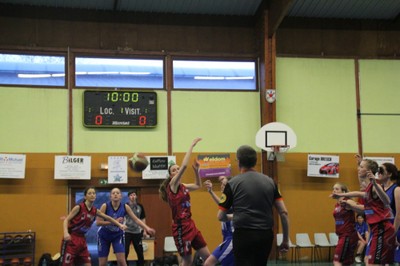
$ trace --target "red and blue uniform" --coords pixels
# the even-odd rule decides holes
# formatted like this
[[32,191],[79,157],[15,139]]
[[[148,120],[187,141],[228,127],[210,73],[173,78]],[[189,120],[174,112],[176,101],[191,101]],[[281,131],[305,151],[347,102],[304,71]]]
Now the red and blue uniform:
[[80,209],[78,213],[73,217],[69,223],[68,227],[68,231],[72,239],[68,241],[62,241],[61,254],[61,265],[65,266],[68,265],[78,265],[87,263],[91,263],[90,254],[86,242],[85,235],[90,229],[95,220],[96,216],[97,210],[93,205],[91,209],[87,208],[86,204],[83,202],[78,205]]
[[182,184],[180,184],[176,193],[171,190],[170,186],[167,187],[168,202],[172,212],[173,223],[172,226],[172,233],[178,252],[181,256],[192,255],[192,247],[196,250],[203,248],[207,245],[201,233],[197,228],[194,222],[191,217],[192,216],[191,211],[190,194],[187,188]]
[[367,223],[369,224],[371,233],[367,248],[368,263],[373,264],[388,264],[393,263],[394,258],[395,244],[394,227],[390,220],[394,218],[393,217],[390,206],[386,206],[374,192],[373,194],[373,185],[371,182],[366,189],[364,199],[364,209]]
[[336,233],[338,236],[338,243],[335,249],[334,257],[334,261],[340,262],[344,265],[350,265],[354,263],[354,252],[357,244],[358,238],[357,233],[355,229],[355,224],[354,213],[352,210],[348,210],[339,203],[336,203],[333,214],[335,221],[335,225]]

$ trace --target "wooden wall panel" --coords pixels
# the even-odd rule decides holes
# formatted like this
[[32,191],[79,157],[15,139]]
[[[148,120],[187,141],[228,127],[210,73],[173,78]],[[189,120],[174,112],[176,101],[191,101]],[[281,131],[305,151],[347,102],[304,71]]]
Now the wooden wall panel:
[[354,30],[350,29],[346,30],[318,29],[312,28],[308,29],[300,28],[282,28],[277,31],[277,55],[284,55],[320,56],[351,57],[394,57],[398,57],[400,50],[399,36],[398,31],[358,30]]
[[0,16],[0,37],[0,45],[5,47],[12,46],[17,47],[21,46],[49,48],[56,48],[99,49],[133,51],[157,51],[199,53],[231,53],[235,54],[254,53],[256,48],[255,29],[251,27],[225,27],[221,26],[211,27],[184,25],[168,25],[146,24],[118,23],[83,21],[54,20],[4,17]]

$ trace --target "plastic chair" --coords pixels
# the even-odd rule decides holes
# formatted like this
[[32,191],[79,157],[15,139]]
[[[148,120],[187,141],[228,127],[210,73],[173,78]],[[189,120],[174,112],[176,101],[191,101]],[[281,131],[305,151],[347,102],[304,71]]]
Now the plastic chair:
[[172,236],[166,236],[164,240],[164,253],[177,253],[177,249],[175,244],[174,239]]
[[331,248],[335,246],[330,243],[325,233],[315,233],[314,235],[315,251],[316,258],[319,255],[320,258],[322,258],[322,248],[328,248],[329,251],[328,262],[331,258]]
[[332,247],[336,247],[336,246],[338,242],[338,237],[336,233],[331,232],[330,234],[329,232],[329,241],[332,246]]
[[296,262],[298,262],[300,261],[301,249],[307,248],[311,250],[311,262],[314,262],[314,254],[315,250],[314,249],[315,245],[312,243],[308,234],[309,233],[297,233],[296,236]]
[[[164,239],[164,257],[165,259],[166,255],[175,255],[179,262],[178,250],[177,252],[177,250],[173,236],[166,236]],[[170,265],[169,262],[168,265]]]
[[[281,244],[283,240],[283,235],[282,233],[278,233],[276,236],[276,244],[277,242],[276,249],[276,261],[274,262],[277,262],[279,255],[279,247]],[[289,250],[296,247],[296,245],[294,245],[291,241],[289,237]],[[291,261],[293,261],[294,255],[295,252],[292,249],[291,257]]]

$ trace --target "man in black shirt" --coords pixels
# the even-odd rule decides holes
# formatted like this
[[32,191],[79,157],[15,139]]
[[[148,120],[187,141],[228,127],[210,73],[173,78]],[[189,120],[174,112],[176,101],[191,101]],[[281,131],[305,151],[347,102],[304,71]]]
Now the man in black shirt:
[[251,146],[243,145],[237,151],[237,157],[239,165],[240,174],[231,179],[226,186],[220,200],[219,207],[218,217],[220,221],[227,221],[227,212],[232,206],[234,211],[233,216],[233,223],[235,230],[233,236],[233,246],[236,266],[266,266],[271,249],[274,237],[273,228],[273,207],[275,207],[279,213],[282,225],[283,241],[281,247],[281,252],[287,252],[289,245],[289,224],[288,213],[283,200],[273,179],[254,170],[257,160],[257,155],[255,150]]

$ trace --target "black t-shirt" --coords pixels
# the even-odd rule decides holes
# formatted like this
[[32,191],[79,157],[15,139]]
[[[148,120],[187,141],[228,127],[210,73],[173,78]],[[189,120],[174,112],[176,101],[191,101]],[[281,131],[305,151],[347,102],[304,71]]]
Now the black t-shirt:
[[236,229],[248,229],[265,230],[273,228],[273,208],[275,200],[280,199],[281,196],[273,179],[260,173],[253,171],[248,171],[231,179],[225,187],[224,191],[219,204],[220,208],[226,211],[233,207],[233,223]]

